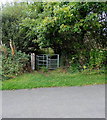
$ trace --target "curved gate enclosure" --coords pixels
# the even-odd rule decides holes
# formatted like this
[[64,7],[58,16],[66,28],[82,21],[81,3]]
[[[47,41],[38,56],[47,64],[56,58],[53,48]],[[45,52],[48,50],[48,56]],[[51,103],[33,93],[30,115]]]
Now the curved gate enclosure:
[[40,69],[44,67],[48,69],[55,69],[59,67],[59,55],[57,54],[50,55],[48,54],[42,54],[40,55],[36,55],[36,65],[37,69]]

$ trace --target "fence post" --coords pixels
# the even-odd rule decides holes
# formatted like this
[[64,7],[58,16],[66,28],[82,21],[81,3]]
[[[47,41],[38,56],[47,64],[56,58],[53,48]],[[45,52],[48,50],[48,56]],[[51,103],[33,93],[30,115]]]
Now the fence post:
[[31,53],[31,66],[32,70],[35,70],[35,53]]
[[46,55],[46,67],[48,70],[49,65],[48,67],[48,55]]
[[59,55],[57,55],[57,66],[59,69]]

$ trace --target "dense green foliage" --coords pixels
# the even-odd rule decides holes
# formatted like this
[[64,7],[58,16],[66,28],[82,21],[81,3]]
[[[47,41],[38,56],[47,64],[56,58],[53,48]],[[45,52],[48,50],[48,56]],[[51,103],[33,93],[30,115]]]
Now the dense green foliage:
[[20,74],[25,72],[25,70],[26,72],[28,67],[27,66],[29,62],[29,56],[24,53],[23,53],[20,51],[16,52],[18,51],[15,51],[15,55],[13,56],[12,57],[11,50],[6,48],[5,49],[5,50],[2,55],[2,75],[3,79],[8,79],[8,77],[11,77],[16,76]]
[[3,8],[3,13],[2,11],[3,19],[2,23],[3,29],[3,42],[8,48],[9,46],[9,39],[12,39],[15,43],[16,49],[27,53],[34,52],[37,54],[40,53],[42,48],[50,47],[55,51],[53,52],[60,54],[61,58],[61,61],[62,65],[69,66],[74,70],[73,66],[78,69],[93,68],[99,69],[100,68],[105,65],[105,57],[107,49],[106,50],[107,43],[106,38],[107,40],[107,30],[106,26],[107,18],[107,4],[98,2],[85,2],[81,3],[77,2],[73,3],[74,2],[35,2],[30,4],[26,3],[16,3],[13,5],[8,5],[4,7]]
[[52,71],[44,74],[44,73],[35,72],[31,73],[27,73],[26,75],[26,73],[13,79],[8,80],[4,81],[3,80],[3,84],[2,89],[5,90],[23,89],[28,89],[44,87],[56,87],[71,86],[75,86],[92,85],[101,84],[105,84],[105,78],[104,71],[97,71],[99,70],[95,71],[95,70],[91,72],[87,71],[81,72],[83,73],[78,73],[74,74],[73,72],[73,74],[67,73],[61,70],[56,70],[58,71]]

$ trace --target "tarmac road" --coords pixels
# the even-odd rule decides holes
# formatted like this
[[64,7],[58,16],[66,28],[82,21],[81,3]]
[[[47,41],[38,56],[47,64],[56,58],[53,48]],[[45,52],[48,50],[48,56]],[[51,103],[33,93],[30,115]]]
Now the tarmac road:
[[95,85],[93,86],[72,87],[65,87],[45,88],[41,88],[26,90],[28,89],[9,91],[3,91],[2,93],[3,99],[2,108],[3,118],[105,118],[105,85]]

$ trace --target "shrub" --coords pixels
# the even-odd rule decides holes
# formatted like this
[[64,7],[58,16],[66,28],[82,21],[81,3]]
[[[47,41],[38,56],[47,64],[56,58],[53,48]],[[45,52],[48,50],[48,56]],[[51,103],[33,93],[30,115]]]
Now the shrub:
[[70,73],[73,73],[81,71],[80,70],[80,64],[72,64],[68,69],[67,71]]
[[3,52],[2,57],[2,75],[4,76],[15,75],[15,76],[22,73],[26,71],[25,67],[26,67],[29,62],[29,55],[25,55],[27,54],[20,52],[22,51],[16,51],[14,56],[12,56],[11,51],[8,47],[7,50],[7,52],[5,52],[7,53]]
[[91,50],[90,53],[89,67],[93,69],[94,68],[95,69],[99,69],[103,67],[105,67],[106,57],[106,53],[107,51],[100,49],[93,49],[95,50]]
[[93,49],[87,53],[87,51],[80,51],[79,54],[73,55],[71,57],[69,61],[70,66],[68,67],[68,71],[72,73],[75,72],[82,71],[88,69],[90,70],[95,69],[103,69],[104,71],[106,62],[106,57],[107,51],[102,49]]

